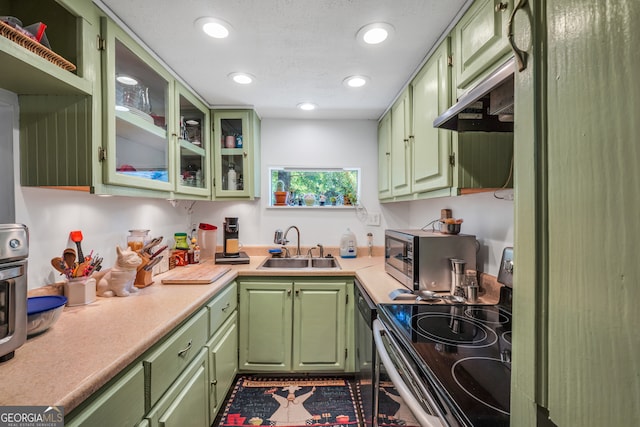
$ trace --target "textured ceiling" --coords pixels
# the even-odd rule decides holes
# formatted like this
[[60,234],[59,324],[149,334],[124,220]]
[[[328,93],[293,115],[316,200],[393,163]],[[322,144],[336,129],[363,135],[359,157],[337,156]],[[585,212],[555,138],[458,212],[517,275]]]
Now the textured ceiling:
[[[264,118],[371,119],[378,119],[412,76],[427,54],[462,9],[466,8],[470,0],[191,0],[174,1],[139,0],[102,0],[102,4],[121,20],[183,80],[211,106],[251,106]],[[396,31],[384,44],[366,47],[355,39],[356,32],[366,24],[380,21],[392,24]],[[233,26],[231,36],[223,40],[207,38],[193,23],[202,15],[224,19]],[[345,77],[355,74],[368,76],[371,80],[364,88],[354,89],[343,86],[342,82]],[[257,79],[254,84],[246,86],[238,85],[228,78],[228,74],[239,71],[250,73]],[[302,101],[317,103],[318,109],[311,112],[301,112],[295,106]]]

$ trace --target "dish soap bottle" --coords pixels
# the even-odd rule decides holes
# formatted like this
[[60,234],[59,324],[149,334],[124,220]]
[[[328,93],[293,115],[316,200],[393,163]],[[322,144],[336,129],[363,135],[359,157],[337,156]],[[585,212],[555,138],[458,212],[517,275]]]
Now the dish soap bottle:
[[357,246],[355,234],[348,228],[346,232],[342,235],[340,243],[340,256],[343,258],[355,258],[357,254]]
[[235,169],[235,165],[231,163],[230,163],[228,167],[228,189],[229,191],[233,191],[237,190],[237,175]]

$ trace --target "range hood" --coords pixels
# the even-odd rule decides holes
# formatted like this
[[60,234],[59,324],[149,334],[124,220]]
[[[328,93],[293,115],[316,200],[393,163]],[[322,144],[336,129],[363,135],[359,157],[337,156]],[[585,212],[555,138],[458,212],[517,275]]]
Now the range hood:
[[461,96],[455,104],[434,120],[434,127],[452,130],[460,132],[513,132],[514,77],[515,63],[513,57],[476,86]]

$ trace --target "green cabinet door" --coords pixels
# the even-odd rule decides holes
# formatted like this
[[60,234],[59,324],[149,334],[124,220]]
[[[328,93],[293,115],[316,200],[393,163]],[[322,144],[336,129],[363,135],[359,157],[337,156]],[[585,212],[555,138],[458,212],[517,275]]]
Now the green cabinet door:
[[175,400],[159,420],[159,427],[201,427],[208,426],[208,403],[206,400],[206,390],[203,394],[203,387],[205,391],[207,383],[205,366],[201,365],[189,380]]
[[136,425],[144,417],[144,373],[142,365],[138,363],[127,370],[125,374],[109,386],[89,403],[86,407],[81,409],[77,415],[64,421],[66,426],[78,427],[82,426],[93,427],[132,426]]
[[411,84],[412,92],[413,135],[412,156],[412,181],[411,186],[414,193],[425,192],[451,187],[451,171],[449,159],[451,148],[451,140],[452,132],[446,130],[433,127],[433,120],[448,108],[450,96],[450,68],[448,64],[449,52],[449,39],[446,39],[432,55]]
[[175,146],[175,156],[177,160],[176,177],[176,191],[179,193],[210,198],[211,194],[211,185],[213,181],[211,176],[210,131],[210,111],[203,103],[180,84],[176,82],[176,92],[174,97],[175,109],[178,113],[175,119],[177,132],[172,137],[172,142]]
[[292,309],[292,295],[293,285],[291,281],[263,281],[240,282],[240,308],[239,369],[258,371],[289,371],[291,367],[291,341]]
[[205,348],[201,348],[198,354],[146,416],[151,427],[209,427],[209,392],[208,369],[208,355]]
[[214,152],[214,198],[219,199],[253,199],[260,196],[260,119],[254,110],[214,110],[213,115],[214,138],[213,142]]
[[455,44],[454,49],[457,89],[457,96],[469,88],[474,81],[486,75],[490,69],[507,59],[511,54],[510,48],[507,38],[507,27],[508,19],[513,8],[514,1],[506,0],[478,0],[470,8],[454,28],[454,36]]
[[294,283],[293,345],[293,370],[305,371],[310,370],[344,370],[346,354],[345,335],[347,282],[330,281],[314,281],[310,283]]
[[173,118],[177,116],[174,103],[174,79],[152,56],[141,47],[122,29],[105,17],[102,21],[103,36],[107,47],[103,52],[102,72],[103,84],[103,123],[106,148],[104,177],[105,183],[161,191],[173,191],[175,187],[175,156],[170,147],[170,135],[176,133],[176,124]]
[[207,344],[209,352],[210,407],[210,419],[213,420],[224,402],[225,397],[232,384],[238,369],[238,342],[237,313],[234,312],[230,317]]
[[408,87],[391,109],[391,191],[393,196],[400,196],[409,194],[411,191],[411,148],[410,143],[411,121],[411,93]]
[[378,127],[378,199],[385,199],[391,197],[391,177],[390,173],[391,169],[391,113],[389,112],[380,120]]

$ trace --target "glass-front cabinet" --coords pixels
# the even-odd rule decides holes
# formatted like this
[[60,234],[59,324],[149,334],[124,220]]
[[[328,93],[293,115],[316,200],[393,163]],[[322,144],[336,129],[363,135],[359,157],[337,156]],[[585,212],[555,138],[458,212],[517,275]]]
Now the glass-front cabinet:
[[230,198],[239,198],[252,199],[259,196],[259,158],[259,142],[260,122],[255,112],[251,110],[213,111],[214,123],[214,147],[215,155],[214,168],[215,172],[214,195],[217,199]]
[[171,173],[173,157],[171,153],[170,136],[175,130],[175,124],[170,118],[175,116],[174,106],[171,102],[174,84],[171,75],[144,50],[137,45],[126,33],[109,20],[103,19],[103,35],[106,47],[103,65],[103,83],[106,148],[102,158],[106,161],[106,169],[104,173],[106,183],[162,191],[173,191],[175,180]]
[[178,165],[177,172],[177,193],[207,196],[211,196],[211,172],[209,151],[210,147],[210,115],[207,107],[180,84],[176,83],[176,94],[178,117],[176,140]]

